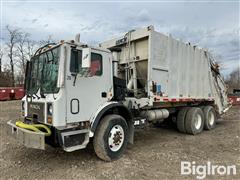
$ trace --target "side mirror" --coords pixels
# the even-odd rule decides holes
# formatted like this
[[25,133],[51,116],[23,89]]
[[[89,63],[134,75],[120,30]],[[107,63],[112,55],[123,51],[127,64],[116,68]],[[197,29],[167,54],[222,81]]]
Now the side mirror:
[[26,66],[25,73],[24,86],[24,90],[28,90],[29,86],[29,81],[31,74],[30,75],[31,71],[32,63],[31,61],[27,61]]
[[82,51],[82,68],[90,68],[91,66],[91,48],[83,48]]

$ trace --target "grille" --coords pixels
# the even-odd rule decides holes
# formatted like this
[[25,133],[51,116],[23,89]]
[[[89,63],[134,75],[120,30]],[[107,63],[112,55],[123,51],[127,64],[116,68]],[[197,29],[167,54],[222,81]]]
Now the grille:
[[34,118],[32,119],[35,121],[44,123],[44,103],[37,103],[32,102],[28,103],[28,117]]

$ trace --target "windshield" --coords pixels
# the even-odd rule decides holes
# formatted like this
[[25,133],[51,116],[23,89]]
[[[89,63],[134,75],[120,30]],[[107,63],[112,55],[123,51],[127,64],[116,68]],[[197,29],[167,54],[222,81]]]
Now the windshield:
[[58,92],[59,88],[57,88],[58,71],[59,61],[60,48],[58,47],[53,49],[52,49],[45,52],[32,58],[31,61],[30,70],[28,70],[28,76],[27,74],[28,79],[26,81],[27,92],[31,94],[35,94],[39,89],[40,87],[42,93],[54,93]]

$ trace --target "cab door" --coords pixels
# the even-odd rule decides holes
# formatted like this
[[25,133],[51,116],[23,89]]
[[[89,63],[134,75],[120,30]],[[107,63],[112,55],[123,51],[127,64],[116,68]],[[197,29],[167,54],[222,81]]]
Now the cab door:
[[[71,49],[70,56],[70,61],[68,62],[66,86],[67,102],[66,101],[67,111],[67,123],[80,122],[89,120],[91,116],[95,113],[100,106],[109,100],[109,96],[113,91],[112,68],[111,54],[108,52],[97,50],[91,49],[91,63],[89,71],[87,76],[83,69],[81,69],[82,63],[82,49]],[[72,72],[78,72],[75,76]]]

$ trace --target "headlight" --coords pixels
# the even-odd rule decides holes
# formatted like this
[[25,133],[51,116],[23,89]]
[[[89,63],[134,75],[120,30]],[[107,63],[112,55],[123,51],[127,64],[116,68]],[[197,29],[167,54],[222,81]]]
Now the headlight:
[[48,115],[52,115],[53,111],[53,109],[52,104],[48,104]]

